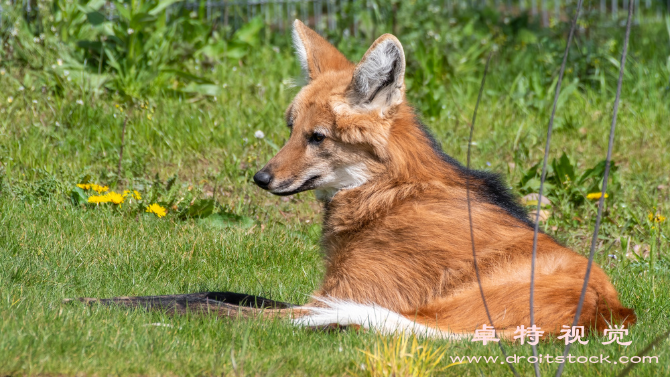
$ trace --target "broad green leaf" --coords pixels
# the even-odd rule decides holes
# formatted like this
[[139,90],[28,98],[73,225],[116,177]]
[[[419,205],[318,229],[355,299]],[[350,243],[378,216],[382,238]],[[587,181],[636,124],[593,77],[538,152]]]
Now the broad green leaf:
[[147,32],[150,28],[155,27],[156,17],[148,13],[135,13],[129,23],[129,26],[134,29],[135,33],[147,30]]
[[102,42],[97,41],[81,40],[77,42],[77,46],[84,49],[89,49],[98,52],[100,51],[102,46]]
[[75,187],[71,192],[70,197],[73,204],[73,205],[77,206],[81,204],[87,203],[88,199],[88,197],[83,189],[79,188],[80,187]]
[[201,199],[195,201],[183,214],[184,217],[195,218],[202,218],[210,216],[213,212],[214,206],[214,199]]
[[257,16],[241,28],[235,32],[232,39],[240,41],[252,46],[256,46],[260,41],[259,33],[264,25],[263,21],[260,16]]
[[105,16],[101,13],[97,11],[92,12],[88,13],[87,14],[86,16],[88,21],[91,25],[97,26],[105,22],[106,20]]
[[[590,178],[593,179],[592,183],[589,188],[589,190],[599,187],[604,177],[605,166],[606,164],[606,160],[603,160],[591,168],[588,169],[583,173],[578,182],[580,184],[582,184]],[[616,166],[614,161],[611,161],[610,166],[610,178],[619,168]]]
[[84,5],[78,6],[78,9],[84,9],[82,10],[85,14],[86,13],[99,10],[103,7],[106,1],[107,0],[89,0],[91,1],[87,1]]
[[575,182],[576,179],[574,167],[565,153],[564,152],[558,160],[554,159],[552,162],[552,166],[554,170],[555,177],[561,184],[565,184],[569,181]]
[[170,191],[177,179],[177,175],[175,174],[167,181],[166,186],[166,191]]
[[121,18],[127,21],[131,20],[131,13],[129,9],[125,7],[123,3],[117,1],[116,3],[115,1],[116,10]]
[[225,56],[231,59],[235,60],[243,58],[248,52],[248,47],[237,45],[231,45],[227,50],[225,54]]
[[114,51],[107,47],[107,44],[105,47],[105,54],[108,60],[108,64],[114,68],[117,72],[121,71],[121,67],[118,62],[114,55]]

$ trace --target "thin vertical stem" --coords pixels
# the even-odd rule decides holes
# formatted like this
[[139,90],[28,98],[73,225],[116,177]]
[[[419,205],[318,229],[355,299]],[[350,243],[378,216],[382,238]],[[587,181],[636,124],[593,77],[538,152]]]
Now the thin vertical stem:
[[[482,300],[490,325],[495,328],[485,297],[481,281],[480,273],[477,262],[471,206],[470,191],[470,175],[466,173],[466,194],[468,214],[474,268]],[[485,82],[489,66],[494,51],[491,51],[488,56],[485,67],[473,115],[469,136],[466,169],[470,170],[471,152],[472,141],[477,112],[482,95]],[[507,354],[504,348],[500,342],[497,342],[508,366],[514,375],[518,377],[518,373],[517,372],[511,363],[507,362]]]
[[[632,0],[629,3],[625,37],[620,64],[620,68],[616,95],[613,107],[613,112],[610,130],[609,141],[600,200],[599,201],[595,227],[591,243],[589,258],[582,289],[579,301],[572,326],[577,326],[584,302],[589,279],[594,257],[597,240],[602,214],[610,169],[610,165],[614,139],[620,96],[629,40],[634,3]],[[560,377],[564,368],[565,363],[563,361],[559,366],[555,377]],[[571,343],[567,343],[563,355],[565,357],[569,351]]]
[[[537,244],[539,229],[539,222],[544,184],[546,178],[547,164],[551,141],[554,119],[555,115],[562,82],[567,62],[567,59],[582,6],[583,0],[579,0],[577,5],[566,45],[555,91],[551,115],[549,120],[542,169],[534,227],[531,267],[530,286],[530,326],[535,325],[534,310],[534,288],[535,273],[537,254]],[[539,376],[539,363],[534,363],[536,377]],[[537,358],[537,345],[532,345],[533,355]]]

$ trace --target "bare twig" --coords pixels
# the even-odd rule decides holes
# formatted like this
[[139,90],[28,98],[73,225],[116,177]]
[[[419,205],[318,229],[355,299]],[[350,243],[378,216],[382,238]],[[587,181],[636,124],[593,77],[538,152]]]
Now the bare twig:
[[[630,1],[629,4],[626,30],[621,59],[616,95],[613,107],[613,112],[610,130],[609,141],[602,187],[600,200],[599,201],[595,227],[591,243],[589,258],[580,298],[575,315],[572,326],[576,326],[580,317],[585,298],[585,296],[592,267],[598,234],[601,221],[602,213],[610,168],[611,157],[612,153],[619,104],[623,77],[631,28],[631,23],[633,11],[634,1]],[[555,377],[560,377],[564,368],[565,363],[563,361],[559,366]],[[567,343],[563,355],[565,357],[569,351],[571,343]]]
[[[473,262],[477,280],[482,300],[490,325],[495,328],[492,318],[489,311],[481,283],[481,279],[476,257],[476,252],[472,216],[470,194],[470,178],[469,174],[466,174],[466,193],[471,242],[472,248]],[[471,150],[473,135],[477,112],[482,95],[485,82],[489,66],[494,51],[491,51],[488,56],[485,67],[478,95],[473,115],[468,142],[467,159],[466,169],[470,170]],[[518,377],[519,375],[511,363],[507,362],[507,354],[504,348],[500,342],[497,342],[505,359],[505,361],[513,374]]]
[[[530,326],[535,325],[534,310],[534,286],[537,251],[537,244],[539,229],[539,222],[541,210],[542,197],[547,168],[547,164],[551,141],[554,119],[568,55],[572,42],[578,18],[579,18],[583,0],[579,0],[575,12],[565,49],[555,91],[551,115],[549,120],[543,162],[538,198],[537,208],[535,218],[532,253],[531,264],[530,289]],[[535,361],[534,366],[535,376],[540,377],[539,364]],[[533,354],[538,361],[538,356],[537,345],[532,345]]]

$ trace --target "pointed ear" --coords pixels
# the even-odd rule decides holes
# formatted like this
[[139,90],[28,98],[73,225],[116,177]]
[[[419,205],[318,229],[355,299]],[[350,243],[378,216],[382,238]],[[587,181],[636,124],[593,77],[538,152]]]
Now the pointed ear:
[[398,39],[390,34],[384,34],[375,41],[355,68],[352,81],[349,87],[348,96],[352,105],[383,110],[401,103],[404,98],[404,90],[405,57],[402,46]]
[[296,19],[293,25],[293,30],[292,37],[297,56],[307,80],[310,81],[314,79],[321,73],[331,70],[339,70],[350,69],[352,65],[343,54],[317,33]]

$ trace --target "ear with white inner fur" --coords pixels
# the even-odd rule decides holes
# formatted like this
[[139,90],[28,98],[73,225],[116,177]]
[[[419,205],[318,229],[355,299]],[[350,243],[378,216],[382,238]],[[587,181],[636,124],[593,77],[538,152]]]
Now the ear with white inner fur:
[[292,38],[297,57],[300,62],[303,72],[308,81],[314,80],[317,76],[327,71],[332,71],[350,69],[352,65],[343,54],[317,33],[299,20],[295,19],[293,26]]
[[356,66],[354,72],[353,79],[349,87],[348,95],[351,105],[383,110],[401,103],[404,97],[404,86],[405,58],[402,46],[398,39],[390,34],[384,34],[376,40]]

